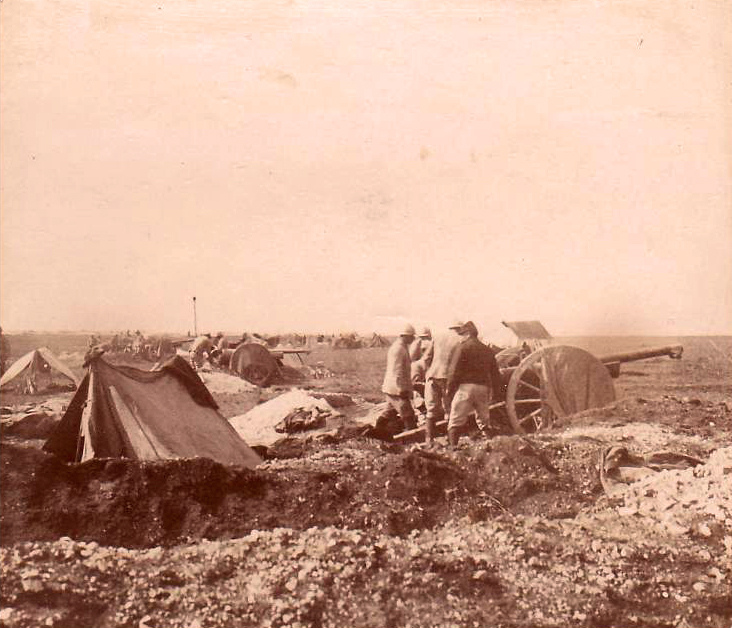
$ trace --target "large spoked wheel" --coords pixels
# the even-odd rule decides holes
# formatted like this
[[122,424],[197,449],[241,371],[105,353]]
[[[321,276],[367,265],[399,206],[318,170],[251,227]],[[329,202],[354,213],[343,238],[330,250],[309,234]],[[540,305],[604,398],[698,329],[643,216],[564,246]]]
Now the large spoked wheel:
[[277,361],[271,354],[267,348],[261,345],[254,343],[239,345],[232,355],[230,361],[230,369],[248,381],[258,386],[265,386],[269,385],[279,371]]
[[517,434],[531,433],[551,428],[558,419],[592,408],[603,407],[615,400],[615,393],[611,377],[605,365],[594,356],[581,348],[563,345],[542,348],[523,359],[511,376],[506,393],[506,412],[513,428]]
[[550,407],[545,404],[542,396],[543,380],[543,357],[546,350],[542,349],[531,354],[522,361],[513,373],[509,381],[506,393],[506,412],[509,420],[515,432],[519,434],[533,433],[549,427],[553,421],[553,413]]

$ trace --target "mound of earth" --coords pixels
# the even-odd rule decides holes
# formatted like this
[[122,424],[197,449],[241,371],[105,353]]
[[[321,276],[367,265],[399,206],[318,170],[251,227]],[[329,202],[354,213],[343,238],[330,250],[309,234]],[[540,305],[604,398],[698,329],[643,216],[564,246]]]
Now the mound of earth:
[[557,458],[558,451],[519,437],[505,437],[466,445],[461,451],[407,449],[363,438],[336,444],[315,440],[302,444],[293,458],[269,460],[255,470],[224,466],[205,459],[140,462],[129,460],[94,460],[69,466],[42,452],[6,443],[2,445],[3,484],[1,522],[3,545],[32,540],[50,540],[64,536],[111,545],[143,547],[174,544],[193,539],[233,538],[257,529],[339,526],[405,536],[413,530],[440,525],[452,517],[466,515],[475,521],[507,513],[539,513],[551,516],[567,516],[577,512],[582,505],[592,502],[601,490],[593,468],[596,447],[590,446],[572,461]]
[[1,426],[3,436],[12,436],[25,439],[44,439],[48,437],[56,426],[58,422],[57,418],[45,412],[40,411],[10,417],[2,419]]

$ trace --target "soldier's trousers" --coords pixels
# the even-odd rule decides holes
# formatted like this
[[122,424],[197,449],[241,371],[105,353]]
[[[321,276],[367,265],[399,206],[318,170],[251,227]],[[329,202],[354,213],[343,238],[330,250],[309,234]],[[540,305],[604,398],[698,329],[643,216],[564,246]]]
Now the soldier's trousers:
[[465,383],[460,385],[453,398],[449,418],[448,429],[461,428],[465,426],[471,413],[475,412],[476,416],[476,422],[481,431],[485,433],[490,423],[490,409],[491,393],[487,385]]
[[377,421],[377,427],[384,426],[390,426],[388,429],[394,433],[415,428],[417,425],[414,410],[410,398],[387,394],[385,394],[388,405]]
[[428,378],[425,384],[425,394],[424,394],[427,416],[427,418],[433,421],[441,421],[449,412],[448,402],[446,395],[447,380],[443,378]]

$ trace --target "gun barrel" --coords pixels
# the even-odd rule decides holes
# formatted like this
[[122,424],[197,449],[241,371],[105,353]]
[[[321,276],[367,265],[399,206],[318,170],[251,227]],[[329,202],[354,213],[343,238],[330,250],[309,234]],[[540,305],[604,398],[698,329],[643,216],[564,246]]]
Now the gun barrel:
[[600,361],[605,364],[616,363],[623,363],[642,360],[655,357],[668,356],[673,359],[681,359],[683,352],[683,346],[679,345],[669,345],[661,347],[606,355],[600,357]]

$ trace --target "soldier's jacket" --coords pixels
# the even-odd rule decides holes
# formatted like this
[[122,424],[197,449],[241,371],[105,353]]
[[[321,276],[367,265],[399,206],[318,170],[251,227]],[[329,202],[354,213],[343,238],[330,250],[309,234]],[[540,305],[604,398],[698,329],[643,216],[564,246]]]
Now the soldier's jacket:
[[390,395],[401,396],[412,393],[411,367],[411,363],[408,350],[404,345],[401,339],[397,339],[390,347],[387,354],[387,363],[385,375],[382,387],[383,392]]
[[190,353],[198,355],[201,355],[205,352],[210,352],[213,347],[213,344],[211,340],[205,336],[198,336],[193,342],[189,350]]
[[450,330],[448,333],[438,335],[434,337],[429,348],[424,357],[425,362],[428,366],[425,378],[446,379],[450,356],[454,348],[459,344],[461,340],[460,336]]
[[418,337],[413,342],[409,347],[409,351],[410,359],[414,362],[423,358],[429,349],[432,343],[430,339]]

